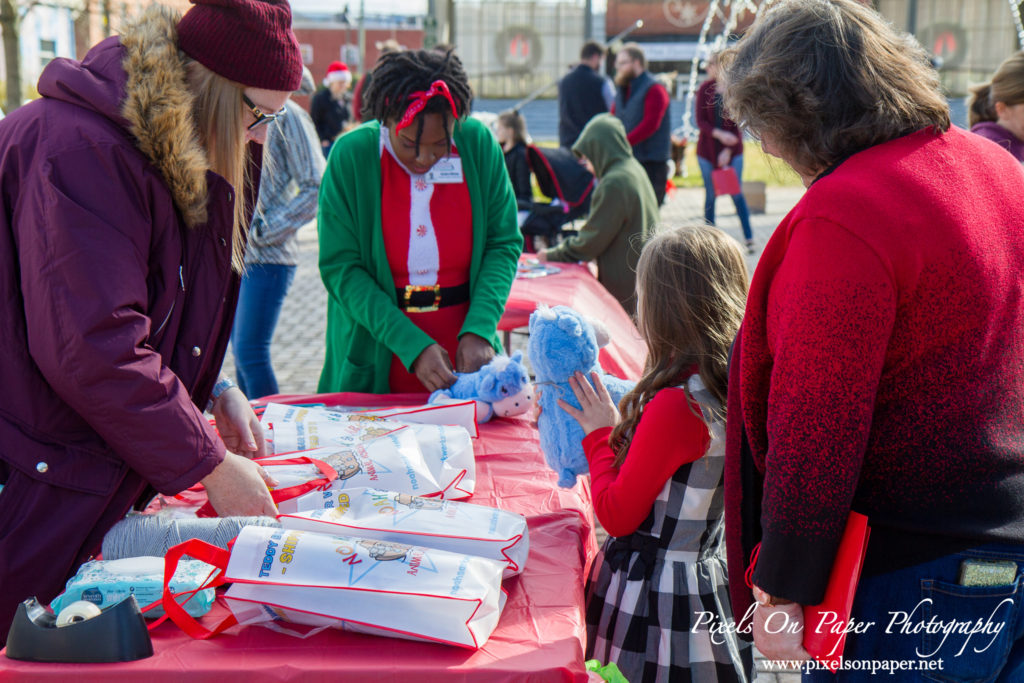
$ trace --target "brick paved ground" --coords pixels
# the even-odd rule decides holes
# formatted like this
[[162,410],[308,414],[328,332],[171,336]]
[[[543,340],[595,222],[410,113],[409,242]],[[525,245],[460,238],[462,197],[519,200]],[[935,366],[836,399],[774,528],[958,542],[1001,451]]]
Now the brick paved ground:
[[[324,355],[327,293],[319,277],[317,266],[317,241],[315,224],[311,223],[299,231],[300,260],[293,285],[285,301],[272,344],[272,360],[282,393],[315,393]],[[751,274],[765,243],[781,219],[792,207],[803,193],[803,188],[769,188],[767,192],[766,213],[751,216],[757,249],[746,258]],[[662,224],[675,225],[703,218],[703,188],[678,189],[667,200],[661,212]],[[723,196],[716,204],[718,226],[742,243],[742,232],[731,201]],[[797,683],[799,674],[768,672],[759,658],[756,683]],[[229,376],[234,376],[234,360],[229,350],[224,367]],[[512,346],[517,347],[523,344],[523,335],[512,335]]]

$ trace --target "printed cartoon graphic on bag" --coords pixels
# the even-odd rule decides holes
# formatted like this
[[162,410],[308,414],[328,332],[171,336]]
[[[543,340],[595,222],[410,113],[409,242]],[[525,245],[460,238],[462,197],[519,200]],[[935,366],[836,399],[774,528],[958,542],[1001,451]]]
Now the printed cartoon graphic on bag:
[[277,454],[316,447],[365,445],[379,438],[391,436],[403,429],[412,429],[424,459],[436,479],[442,486],[445,498],[459,499],[469,497],[475,489],[475,461],[470,434],[462,427],[456,426],[399,422],[377,416],[354,413],[344,413],[315,408],[299,408],[277,404],[269,404],[261,420],[269,434],[268,443]]
[[187,555],[223,569],[212,585],[232,584],[224,596],[233,617],[209,631],[185,613],[165,585],[163,604],[171,619],[193,637],[208,638],[238,623],[272,623],[281,619],[307,625],[333,627],[478,648],[488,639],[498,623],[505,596],[500,587],[503,562],[406,544],[265,527],[244,527],[229,551],[195,540],[173,547],[167,554],[164,576],[169,578],[181,557]]
[[358,537],[393,543],[405,543],[498,560],[506,564],[503,576],[508,577],[521,572],[529,551],[527,523],[522,515],[485,506],[369,488],[330,493],[323,496],[323,509],[307,510],[280,515],[279,520],[284,528]]
[[329,447],[270,457],[259,462],[291,458],[299,455],[322,461],[336,471],[338,476],[329,482],[287,500],[276,501],[280,513],[288,513],[310,509],[323,509],[326,501],[332,499],[339,492],[368,487],[380,488],[429,497],[445,495],[445,488],[425,461],[412,429],[403,429],[389,434],[385,437],[352,447]]
[[299,407],[272,403],[267,405],[261,417],[261,423],[271,452],[277,454],[326,446],[353,446],[379,438],[405,426],[381,420],[377,422],[347,420],[345,414],[319,408]]

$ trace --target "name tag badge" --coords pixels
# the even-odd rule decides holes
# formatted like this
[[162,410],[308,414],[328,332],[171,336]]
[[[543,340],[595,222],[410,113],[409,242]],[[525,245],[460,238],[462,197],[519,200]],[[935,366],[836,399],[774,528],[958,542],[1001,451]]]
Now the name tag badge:
[[425,176],[426,180],[431,183],[444,184],[455,184],[463,182],[463,172],[461,158],[457,157],[447,157],[436,162],[430,170]]

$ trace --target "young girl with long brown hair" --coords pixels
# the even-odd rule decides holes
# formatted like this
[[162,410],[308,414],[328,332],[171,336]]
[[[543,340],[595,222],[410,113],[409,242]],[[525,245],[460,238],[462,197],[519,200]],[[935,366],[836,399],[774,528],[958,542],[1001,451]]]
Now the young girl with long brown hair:
[[637,268],[638,326],[649,350],[643,378],[620,402],[621,415],[597,375],[592,375],[593,386],[579,373],[570,383],[582,409],[558,403],[582,425],[597,518],[610,535],[587,583],[588,658],[615,662],[630,681],[746,681],[753,677],[750,647],[736,638],[727,587],[723,543],[723,508],[724,412],[729,348],[742,318],[748,279],[738,243],[709,225],[670,229],[654,236],[643,249]]

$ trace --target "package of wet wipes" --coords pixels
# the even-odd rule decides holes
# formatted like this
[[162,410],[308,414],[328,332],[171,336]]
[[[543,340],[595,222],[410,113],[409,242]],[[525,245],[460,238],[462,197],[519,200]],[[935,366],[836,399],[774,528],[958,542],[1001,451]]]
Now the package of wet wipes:
[[377,540],[423,546],[494,559],[505,563],[504,577],[508,577],[521,572],[529,551],[529,545],[526,519],[522,515],[484,506],[435,498],[424,498],[398,492],[365,488],[332,493],[330,498],[324,497],[324,508],[279,515],[279,520],[284,528],[305,530],[338,535],[350,535]]
[[[145,556],[106,561],[100,560],[85,562],[75,575],[68,580],[64,591],[52,601],[51,606],[54,612],[59,612],[67,605],[82,600],[90,602],[102,609],[117,603],[133,594],[140,607],[144,608],[151,603],[160,603],[163,586],[164,558]],[[194,559],[179,563],[170,585],[172,592],[177,594],[190,592],[200,587],[216,568]],[[205,615],[210,609],[215,599],[214,588],[199,590],[189,600],[187,595],[181,595],[178,600],[189,615],[196,617]],[[158,604],[143,614],[147,618],[157,618],[164,615],[162,607]]]
[[[196,540],[172,548],[167,555],[168,572],[183,555],[207,560],[224,570],[214,584],[231,583],[225,598],[234,618],[229,622],[242,624],[286,622],[360,630],[402,638],[451,644],[476,649],[485,643],[498,623],[505,597],[500,584],[505,562],[406,544],[296,530],[244,527],[229,551]],[[212,633],[191,619],[165,594],[164,604],[172,619],[193,637],[208,637]],[[224,629],[224,623],[212,632]]]

